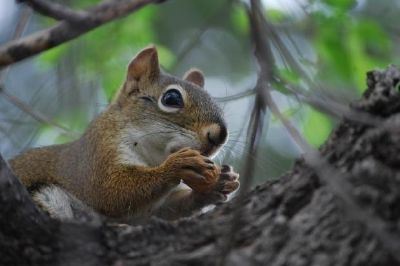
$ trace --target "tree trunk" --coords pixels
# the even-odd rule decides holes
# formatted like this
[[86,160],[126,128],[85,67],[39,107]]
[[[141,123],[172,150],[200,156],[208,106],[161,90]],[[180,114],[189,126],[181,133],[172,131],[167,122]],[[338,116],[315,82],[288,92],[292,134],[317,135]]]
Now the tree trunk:
[[[174,222],[153,219],[143,226],[114,226],[104,223],[100,226],[74,223],[63,223],[50,219],[38,211],[30,200],[27,192],[9,170],[5,162],[1,159],[0,198],[0,265],[213,265],[222,263],[221,256],[225,255],[224,265],[361,265],[400,265],[392,248],[388,248],[388,242],[395,248],[399,247],[400,239],[400,136],[398,131],[400,118],[399,70],[390,67],[384,71],[375,71],[368,73],[368,88],[363,98],[352,106],[356,110],[366,111],[382,119],[382,123],[375,127],[348,120],[343,120],[320,151],[323,156],[344,178],[351,188],[349,197],[357,204],[348,206],[346,200],[331,193],[329,185],[321,182],[314,170],[301,160],[297,161],[290,172],[273,182],[268,182],[253,189],[244,200],[239,230],[228,238],[233,215],[238,207],[236,200],[218,206],[213,210],[204,214]],[[367,213],[372,220],[356,217],[360,213]],[[385,226],[374,230],[377,221]],[[382,232],[389,233],[390,239],[383,238]],[[228,239],[230,252],[224,253]]]

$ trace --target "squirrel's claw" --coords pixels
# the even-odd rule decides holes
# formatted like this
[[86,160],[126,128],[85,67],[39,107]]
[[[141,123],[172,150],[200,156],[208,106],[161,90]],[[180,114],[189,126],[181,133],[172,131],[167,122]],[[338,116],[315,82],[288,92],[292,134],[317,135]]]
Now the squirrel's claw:
[[240,185],[239,180],[238,182],[239,174],[234,172],[232,167],[227,165],[223,165],[220,170],[221,171],[215,186],[211,192],[207,193],[201,193],[197,191],[194,191],[198,200],[212,204],[220,202],[227,201],[228,195],[232,193],[238,189]]

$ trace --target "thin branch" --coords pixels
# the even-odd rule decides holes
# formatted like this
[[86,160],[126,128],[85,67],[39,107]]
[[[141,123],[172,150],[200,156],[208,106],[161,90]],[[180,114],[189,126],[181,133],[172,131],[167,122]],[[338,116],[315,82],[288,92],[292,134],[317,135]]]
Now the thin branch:
[[[326,98],[324,99],[317,95],[313,94],[306,94],[301,90],[295,88],[284,81],[275,77],[274,78],[275,82],[282,86],[286,88],[288,93],[294,96],[298,101],[306,103],[310,106],[315,108],[320,111],[338,119],[344,118],[351,121],[374,127],[382,126],[383,121],[380,117],[376,116],[364,111],[355,110],[344,104],[331,98]],[[255,95],[256,91],[255,89],[249,89],[242,92],[223,97],[215,97],[214,99],[219,102],[227,102],[236,100],[244,98],[250,96]]]
[[93,29],[113,20],[123,17],[137,10],[146,5],[161,2],[158,0],[136,0],[114,1],[107,0],[87,10],[86,18],[78,24],[63,21],[52,27],[35,33],[23,38],[8,43],[0,47],[0,68],[22,60],[29,57],[69,41]]
[[227,0],[222,4],[220,8],[214,12],[207,18],[205,23],[202,26],[190,40],[188,41],[177,55],[174,61],[174,62],[170,68],[170,71],[173,72],[179,64],[190,52],[193,49],[200,43],[202,37],[207,31],[210,27],[210,25],[216,21],[216,19],[220,19],[221,15],[226,11],[228,5],[232,3],[234,1],[232,0]]
[[18,98],[12,95],[5,91],[1,84],[0,85],[0,94],[4,96],[8,101],[24,112],[28,114],[36,120],[40,122],[45,123],[60,129],[67,135],[72,137],[76,137],[79,135],[76,133],[71,131],[71,130],[64,126],[53,121],[51,121],[53,120],[42,113],[34,110],[26,103]]
[[[265,92],[263,91],[266,84],[270,83],[273,79],[274,67],[275,64],[271,48],[267,40],[265,40],[265,35],[261,34],[260,21],[262,16],[259,0],[251,0],[250,9],[246,8],[250,24],[251,34],[255,48],[254,52],[260,67],[257,83],[254,89],[256,94],[254,107],[252,113],[249,129],[250,142],[245,164],[241,186],[237,200],[237,208],[232,217],[231,225],[222,247],[219,264],[223,266],[226,262],[226,258],[233,248],[232,243],[234,243],[235,232],[239,230],[242,225],[243,207],[246,195],[250,188],[253,180],[255,165],[255,161],[254,159],[257,155],[265,120],[266,107],[266,103],[263,96]],[[267,58],[267,62],[258,60],[260,57]]]
[[[28,114],[36,120],[40,122],[48,124],[60,129],[67,135],[74,137],[78,135],[67,128],[53,121],[45,115],[37,111],[35,111],[27,104],[23,101],[5,91],[4,87],[4,83],[9,71],[10,67],[6,67],[3,71],[0,72],[0,94],[7,100],[15,106],[24,112]],[[23,33],[25,29],[31,15],[31,11],[25,7],[22,11],[14,33],[13,35],[13,39],[18,39]]]
[[344,104],[332,98],[326,97],[321,97],[321,94],[317,95],[316,96],[316,92],[311,93],[306,93],[302,90],[296,88],[292,86],[287,82],[281,79],[275,78],[275,82],[286,88],[289,93],[295,96],[298,100],[307,104],[323,112],[339,119],[345,118],[351,121],[361,123],[369,126],[378,127],[382,125],[383,121],[381,118],[364,111],[355,110]]
[[20,17],[17,23],[13,36],[13,40],[20,38],[23,34],[30,19],[32,14],[32,11],[28,8],[24,8],[26,7],[22,8]]
[[73,23],[78,23],[84,21],[88,17],[88,13],[85,11],[80,11],[82,10],[75,11],[63,5],[57,3],[44,0],[20,0],[20,2],[25,3],[33,8],[37,12],[43,15],[51,17],[58,20],[64,20]]
[[214,97],[214,99],[218,102],[222,102],[220,103],[226,102],[233,101],[247,97],[255,94],[256,93],[256,89],[254,87],[253,89],[249,89],[239,93],[223,97]]
[[265,19],[261,22],[263,23],[262,30],[263,31],[258,34],[264,34],[268,36],[270,36],[272,42],[273,42],[283,58],[291,67],[298,74],[310,85],[315,88],[315,85],[313,81],[303,69],[294,57],[281,39],[281,38],[274,27]]
[[[25,7],[23,7],[14,31],[14,33],[11,40],[15,40],[21,37],[22,36],[31,17],[32,13],[32,12],[29,8]],[[2,70],[0,68],[0,84],[4,83],[10,69],[9,67]]]

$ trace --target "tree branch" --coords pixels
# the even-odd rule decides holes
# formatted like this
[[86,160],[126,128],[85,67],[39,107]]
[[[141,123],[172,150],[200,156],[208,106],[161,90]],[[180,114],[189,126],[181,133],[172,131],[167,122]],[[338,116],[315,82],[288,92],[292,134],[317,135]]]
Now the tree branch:
[[44,0],[20,0],[20,2],[25,3],[33,8],[34,10],[43,15],[51,17],[57,20],[64,20],[73,23],[78,23],[83,21],[90,15],[85,11],[75,11],[63,5],[59,4],[55,2],[51,2]]
[[38,32],[26,37],[8,43],[0,47],[0,69],[6,66],[24,59],[69,41],[99,26],[116,19],[121,18],[137,10],[146,5],[161,2],[158,0],[137,0],[113,1],[107,0],[89,9],[80,24],[71,23],[67,21],[63,21],[52,27]]
[[[255,160],[260,144],[260,140],[265,121],[266,103],[264,96],[265,84],[270,83],[273,79],[274,68],[275,64],[271,48],[266,38],[261,29],[262,9],[261,4],[259,0],[250,0],[250,8],[247,9],[247,13],[250,24],[251,35],[255,49],[254,53],[260,68],[258,74],[258,78],[257,83],[254,89],[256,95],[254,107],[250,118],[249,129],[249,136],[250,140],[248,154],[245,161],[241,186],[237,200],[237,208],[234,213],[231,223],[230,230],[227,236],[221,253],[220,264],[225,266],[227,257],[232,250],[234,241],[235,233],[239,228],[243,226],[243,209],[244,201],[253,181]],[[259,60],[260,57],[266,60]]]

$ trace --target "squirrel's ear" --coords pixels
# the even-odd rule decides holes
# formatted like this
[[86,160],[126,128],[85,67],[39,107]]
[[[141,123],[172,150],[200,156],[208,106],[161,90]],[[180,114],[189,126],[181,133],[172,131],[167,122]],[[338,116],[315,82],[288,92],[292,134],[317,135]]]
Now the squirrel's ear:
[[204,84],[205,82],[203,73],[198,69],[192,68],[184,74],[183,79],[187,81],[191,82],[201,87],[202,88],[204,88]]
[[149,47],[142,50],[133,58],[129,64],[128,69],[128,78],[132,78],[138,80],[143,77],[151,80],[155,80],[160,75],[160,70],[157,51],[154,45]]

